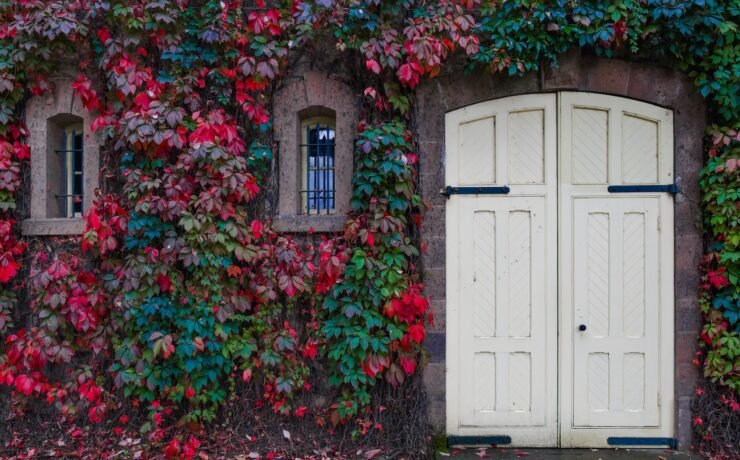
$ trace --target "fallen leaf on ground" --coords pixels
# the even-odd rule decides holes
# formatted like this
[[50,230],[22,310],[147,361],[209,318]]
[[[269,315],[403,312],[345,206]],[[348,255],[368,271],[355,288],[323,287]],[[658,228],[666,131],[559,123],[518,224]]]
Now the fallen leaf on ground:
[[369,460],[374,458],[379,454],[381,453],[381,449],[375,449],[373,450],[367,451],[365,454],[365,458]]

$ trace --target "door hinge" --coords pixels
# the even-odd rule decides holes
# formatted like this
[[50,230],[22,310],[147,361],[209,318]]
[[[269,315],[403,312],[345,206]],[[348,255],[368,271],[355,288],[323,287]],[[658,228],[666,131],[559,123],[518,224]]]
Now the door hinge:
[[661,230],[661,216],[658,216],[657,219],[657,229],[659,233]]
[[511,437],[507,435],[495,435],[491,436],[447,436],[447,446],[450,447],[455,446],[478,445],[489,445],[493,446],[511,444]]
[[607,437],[607,445],[621,447],[630,446],[639,446],[643,447],[666,446],[675,450],[677,447],[677,441],[675,438],[647,437]]
[[508,186],[473,186],[459,187],[447,186],[438,192],[447,198],[454,194],[474,195],[507,194],[511,191]]
[[677,184],[667,184],[665,185],[611,185],[607,187],[607,191],[611,193],[641,193],[660,192],[674,194],[681,192]]

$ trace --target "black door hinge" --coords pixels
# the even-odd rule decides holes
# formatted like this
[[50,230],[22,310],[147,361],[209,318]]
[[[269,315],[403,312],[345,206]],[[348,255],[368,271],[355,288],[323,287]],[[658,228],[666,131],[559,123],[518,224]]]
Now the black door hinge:
[[675,194],[679,193],[680,190],[676,184],[668,184],[666,185],[614,185],[608,186],[607,190],[611,193],[620,193],[661,192]]
[[507,186],[476,186],[458,187],[446,186],[445,188],[441,189],[439,193],[447,198],[454,194],[480,195],[495,194],[508,194],[511,189]]

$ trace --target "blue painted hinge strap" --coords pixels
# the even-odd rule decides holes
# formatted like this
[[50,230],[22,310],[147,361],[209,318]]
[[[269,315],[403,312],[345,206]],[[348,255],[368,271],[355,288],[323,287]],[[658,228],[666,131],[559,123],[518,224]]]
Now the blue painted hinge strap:
[[667,446],[670,448],[675,450],[677,447],[677,440],[674,438],[665,438],[657,437],[653,438],[647,437],[607,437],[607,444],[615,446]]
[[449,447],[457,445],[498,445],[511,444],[511,437],[504,435],[497,435],[493,436],[451,436],[447,437],[447,446]]
[[479,194],[483,195],[488,194],[508,194],[511,189],[507,186],[484,186],[476,187],[478,186],[458,187],[447,186],[439,192],[439,193],[449,198],[450,195],[457,194]]
[[669,184],[665,185],[616,185],[608,186],[607,190],[611,193],[628,193],[651,192],[662,192],[674,194],[678,193],[680,188],[675,184]]

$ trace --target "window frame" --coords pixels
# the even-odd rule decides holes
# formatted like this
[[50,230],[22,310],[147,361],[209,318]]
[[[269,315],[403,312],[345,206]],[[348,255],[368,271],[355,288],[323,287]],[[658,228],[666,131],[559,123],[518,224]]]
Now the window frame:
[[[82,199],[84,198],[84,127],[82,122],[70,124],[64,127],[64,138],[62,143],[63,149],[55,151],[59,154],[65,155],[62,162],[63,168],[63,172],[62,176],[63,180],[61,194],[59,198],[64,200],[64,204],[63,208],[65,213],[62,217],[71,218],[81,218],[83,213]],[[80,176],[79,186],[79,190],[75,190],[76,186],[75,176]],[[75,148],[75,142],[78,135],[80,139],[80,148]],[[79,151],[80,157],[78,163],[76,155]],[[75,198],[79,199],[75,204]]]
[[[301,168],[301,177],[299,193],[299,198],[301,205],[301,213],[305,215],[325,215],[336,214],[336,154],[337,136],[336,121],[334,117],[328,116],[315,116],[301,119],[301,143],[299,143]],[[313,191],[309,189],[308,179],[309,167],[309,150],[310,146],[308,136],[308,132],[312,125],[319,127],[325,127],[332,130],[334,134],[332,146],[331,163],[331,180],[332,186],[331,190],[325,189],[321,189]],[[308,195],[311,193],[320,193],[322,192],[331,194],[331,198],[322,198],[322,200],[331,201],[332,207],[323,207],[316,209],[310,209]]]
[[[274,227],[281,232],[300,234],[342,232],[346,223],[346,213],[353,211],[351,204],[354,161],[354,136],[356,132],[359,113],[357,94],[353,86],[338,76],[321,70],[303,70],[284,80],[275,92],[273,112],[274,145],[277,150],[276,158],[277,182],[277,202],[271,213]],[[308,214],[303,213],[301,196],[303,171],[300,146],[303,136],[302,122],[311,118],[320,116],[329,117],[335,121],[334,178],[334,213]]]

